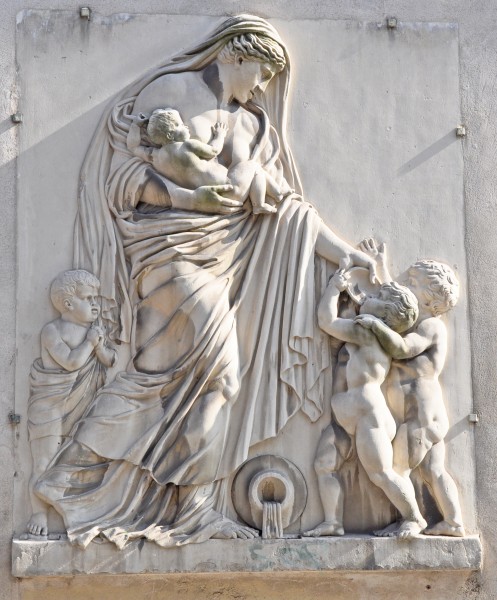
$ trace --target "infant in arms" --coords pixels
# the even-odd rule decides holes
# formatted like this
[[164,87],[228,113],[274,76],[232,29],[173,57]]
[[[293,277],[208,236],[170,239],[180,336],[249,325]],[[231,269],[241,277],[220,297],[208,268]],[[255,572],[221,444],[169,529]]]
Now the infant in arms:
[[[212,130],[212,138],[208,144],[195,139],[191,139],[189,129],[184,123],[178,111],[171,109],[156,109],[149,118],[142,114],[130,117],[133,121],[127,137],[127,148],[136,156],[152,164],[155,170],[177,185],[189,189],[210,185],[232,184],[233,189],[225,196],[244,202],[249,196],[253,207],[253,213],[276,213],[276,208],[265,201],[267,194],[278,203],[292,191],[284,181],[282,186],[254,160],[243,161],[228,169],[215,160],[223,148],[228,128],[224,123],[216,123]],[[146,125],[148,136],[153,143],[162,146],[159,148],[141,145],[141,128]]]

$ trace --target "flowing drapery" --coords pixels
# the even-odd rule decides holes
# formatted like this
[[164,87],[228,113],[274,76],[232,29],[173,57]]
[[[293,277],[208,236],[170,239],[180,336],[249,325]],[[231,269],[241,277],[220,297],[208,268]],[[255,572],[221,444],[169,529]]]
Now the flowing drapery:
[[[116,338],[131,342],[132,356],[128,369],[99,392],[86,416],[78,424],[72,442],[64,448],[38,485],[38,493],[63,515],[70,538],[84,545],[99,533],[120,545],[135,537],[146,537],[164,546],[210,538],[222,527],[225,520],[220,511],[227,479],[245,460],[252,445],[275,436],[300,408],[312,419],[319,417],[330,363],[328,340],[316,325],[316,300],[325,283],[325,268],[314,256],[320,218],[310,205],[292,196],[283,202],[275,216],[253,216],[249,202],[238,214],[226,216],[175,210],[151,211],[138,203],[150,167],[131,155],[124,146],[129,123],[123,115],[131,113],[136,97],[147,85],[163,75],[198,70],[212,62],[228,39],[239,33],[253,32],[269,36],[283,45],[274,29],[261,18],[243,16],[227,19],[204,43],[152,72],[126,90],[103,118],[82,169],[79,212],[75,238],[75,264],[96,273],[102,282],[103,316]],[[285,136],[289,62],[286,68],[248,110],[257,115],[261,129],[252,155],[268,172],[285,179],[300,194],[300,183]]]

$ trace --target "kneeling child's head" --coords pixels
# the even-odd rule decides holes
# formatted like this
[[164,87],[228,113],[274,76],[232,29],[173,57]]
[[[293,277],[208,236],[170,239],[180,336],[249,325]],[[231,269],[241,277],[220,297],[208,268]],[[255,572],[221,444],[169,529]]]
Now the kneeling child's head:
[[74,321],[84,325],[88,325],[94,322],[99,316],[100,310],[97,300],[100,286],[100,282],[96,276],[84,270],[70,270],[59,274],[54,280],[51,285],[50,292],[51,300],[54,306],[62,315],[70,312]]

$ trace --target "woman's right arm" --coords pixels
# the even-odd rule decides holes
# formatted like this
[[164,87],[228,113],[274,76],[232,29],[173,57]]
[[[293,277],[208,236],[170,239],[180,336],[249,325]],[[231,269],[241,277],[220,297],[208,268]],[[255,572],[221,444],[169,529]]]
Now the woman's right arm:
[[178,186],[162,177],[152,169],[148,169],[147,173],[149,177],[143,189],[140,201],[151,205],[210,214],[229,214],[237,212],[241,209],[243,203],[223,196],[222,194],[230,191],[234,188],[230,185],[202,186],[192,191]]

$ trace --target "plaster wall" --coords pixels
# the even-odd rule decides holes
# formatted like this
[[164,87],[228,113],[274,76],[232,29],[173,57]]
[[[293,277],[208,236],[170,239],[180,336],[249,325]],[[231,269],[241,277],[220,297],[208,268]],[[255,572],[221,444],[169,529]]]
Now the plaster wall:
[[[372,23],[383,22],[386,15],[394,15],[400,20],[457,23],[459,34],[459,92],[461,100],[461,116],[468,129],[468,138],[463,142],[465,198],[464,218],[459,228],[465,233],[473,365],[472,374],[474,406],[481,418],[475,432],[477,490],[476,528],[481,532],[485,550],[485,562],[483,574],[469,577],[467,573],[411,573],[308,575],[294,578],[275,576],[274,585],[267,578],[195,576],[190,578],[175,576],[164,577],[72,578],[16,581],[10,577],[10,539],[15,526],[13,519],[14,498],[12,481],[22,470],[18,462],[20,452],[16,429],[8,424],[7,414],[14,406],[15,310],[15,297],[21,290],[15,288],[16,272],[15,239],[16,217],[16,160],[19,128],[12,124],[9,117],[18,107],[15,51],[15,13],[24,8],[57,9],[79,9],[66,2],[33,2],[28,7],[19,2],[3,2],[0,42],[0,112],[0,173],[4,210],[0,236],[3,259],[0,265],[1,322],[4,335],[0,343],[0,367],[3,381],[0,459],[3,465],[0,504],[4,524],[1,534],[1,598],[59,598],[69,595],[79,598],[135,598],[161,598],[167,589],[168,597],[213,597],[278,598],[279,592],[287,597],[410,598],[427,597],[494,598],[497,592],[495,561],[493,510],[496,483],[492,483],[493,459],[497,449],[494,434],[497,416],[493,404],[495,327],[492,323],[491,299],[495,293],[494,227],[496,207],[492,197],[496,180],[492,149],[494,129],[492,115],[495,105],[493,89],[497,68],[493,59],[497,45],[494,32],[497,19],[497,9],[479,2],[424,3],[383,2],[381,8],[366,2],[309,3],[289,8],[282,2],[272,2],[270,6],[261,2],[211,2],[208,7],[196,2],[145,2],[108,2],[92,5],[94,11],[107,15],[124,12],[219,15],[245,11],[285,21],[292,27],[292,19],[347,19]],[[346,224],[333,214],[323,216],[341,232],[346,232]],[[348,239],[357,237],[358,231],[347,231]],[[351,181],[343,181],[343,189],[350,188]],[[21,332],[21,346],[29,333]],[[461,255],[462,270],[466,258]]]

